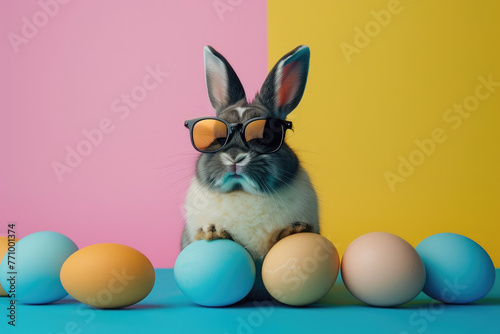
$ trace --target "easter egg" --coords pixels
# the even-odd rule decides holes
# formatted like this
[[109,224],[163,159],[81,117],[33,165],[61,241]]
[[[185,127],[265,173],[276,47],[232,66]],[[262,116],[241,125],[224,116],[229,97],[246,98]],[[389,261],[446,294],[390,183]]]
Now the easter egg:
[[231,305],[243,299],[252,289],[255,279],[255,264],[250,254],[241,246],[233,241],[224,239],[210,241],[202,240],[191,243],[179,254],[174,267],[174,276],[177,284],[182,293],[199,305],[215,307]]
[[[9,242],[10,240],[10,245],[12,248],[17,240],[18,239],[13,239],[6,236],[0,236],[0,261],[3,259],[4,255],[8,252],[9,246]],[[3,289],[1,285],[0,286],[0,296],[8,296],[8,293]],[[15,247],[10,249],[15,250]]]
[[424,239],[416,248],[424,263],[426,270],[426,282],[423,291],[429,296],[445,303],[458,304],[470,303],[478,300],[486,296],[493,286],[495,279],[495,268],[489,255],[478,243],[462,235],[453,233],[439,233]]
[[316,302],[328,293],[333,286],[337,277],[339,269],[339,258],[337,250],[329,240],[319,234],[311,233],[299,233],[285,237],[274,245],[269,251],[264,260],[262,268],[262,278],[267,291],[277,300],[288,305],[299,306],[307,305]]
[[85,304],[98,308],[120,308],[132,305],[144,299],[152,290],[155,280],[155,272],[153,266],[147,257],[135,249],[125,245],[113,243],[101,243],[85,247],[76,252],[67,259],[61,270],[61,282],[68,293],[77,300]]
[[414,248],[407,242],[398,236],[384,232],[372,232],[361,236],[354,240],[346,249],[342,259],[341,272],[345,286],[353,296],[369,305],[386,307],[399,305],[411,301],[421,292],[425,281],[425,270],[422,260]]
[[54,302],[68,295],[61,283],[59,274],[62,266],[65,260],[78,249],[75,243],[67,237],[59,233],[50,231],[41,231],[29,235],[23,238],[16,243],[13,258],[9,259],[12,263],[7,260],[9,254],[5,254],[0,267],[1,276],[0,281],[5,290],[9,290],[12,285],[15,291],[15,298],[18,302],[26,304],[44,304]]

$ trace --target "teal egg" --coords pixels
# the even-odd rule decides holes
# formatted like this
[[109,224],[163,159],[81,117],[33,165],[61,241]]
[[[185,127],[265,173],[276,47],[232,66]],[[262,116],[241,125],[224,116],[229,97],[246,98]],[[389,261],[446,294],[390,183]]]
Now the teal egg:
[[478,243],[462,235],[453,233],[439,233],[424,239],[416,248],[425,265],[426,275],[426,281],[423,290],[430,297],[443,302],[453,304],[464,304],[476,301],[486,296],[493,286],[495,279],[495,268],[489,255]]
[[254,284],[256,271],[254,262],[252,257],[242,246],[231,240],[222,239],[210,241],[200,240],[189,245],[179,254],[174,267],[174,276],[179,289],[194,302],[203,306],[219,307],[233,304],[244,298],[250,291]]
[[14,297],[18,302],[25,304],[45,304],[54,302],[65,297],[67,293],[63,287],[60,280],[60,271],[62,266],[66,259],[78,249],[75,243],[67,237],[59,233],[50,231],[43,231],[33,233],[19,240],[15,245],[15,253],[10,255],[14,258],[8,259],[8,254],[5,255],[0,265],[0,282],[5,291],[13,291]]

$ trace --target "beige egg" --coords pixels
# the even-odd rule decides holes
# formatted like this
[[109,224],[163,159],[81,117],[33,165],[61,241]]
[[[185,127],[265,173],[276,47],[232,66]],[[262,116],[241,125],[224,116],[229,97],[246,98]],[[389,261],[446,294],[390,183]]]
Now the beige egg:
[[317,301],[327,294],[334,284],[339,270],[339,258],[337,250],[329,240],[322,236],[312,233],[299,233],[284,238],[274,245],[265,257],[262,269],[262,277],[265,287],[272,296],[279,301],[286,304],[296,306],[308,305]]
[[347,289],[358,299],[372,306],[396,306],[410,301],[421,292],[425,282],[425,268],[419,255],[410,244],[398,236],[384,232],[373,232],[361,236],[354,240],[347,248],[342,258],[341,271],[343,280]]

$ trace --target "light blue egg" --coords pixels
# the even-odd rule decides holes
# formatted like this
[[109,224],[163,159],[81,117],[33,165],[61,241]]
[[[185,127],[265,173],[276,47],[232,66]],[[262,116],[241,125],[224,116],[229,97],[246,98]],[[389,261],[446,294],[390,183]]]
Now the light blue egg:
[[75,243],[67,237],[57,232],[45,231],[30,234],[18,241],[15,245],[15,251],[14,258],[10,259],[15,267],[11,268],[8,262],[8,252],[4,257],[0,265],[0,282],[5,291],[12,291],[17,301],[26,304],[46,304],[59,300],[67,295],[60,281],[60,271],[63,264],[68,257],[78,249]]
[[209,241],[201,240],[188,245],[179,255],[174,265],[174,276],[180,290],[194,302],[200,305],[214,307],[231,305],[243,299],[252,289],[255,279],[255,265],[252,257],[244,248],[235,242],[226,239]]
[[416,248],[424,263],[426,271],[426,281],[423,292],[433,298],[446,303],[457,304],[462,304],[474,302],[486,296],[493,286],[495,279],[495,268],[489,255],[478,243],[462,235],[453,233],[440,233],[424,239]]

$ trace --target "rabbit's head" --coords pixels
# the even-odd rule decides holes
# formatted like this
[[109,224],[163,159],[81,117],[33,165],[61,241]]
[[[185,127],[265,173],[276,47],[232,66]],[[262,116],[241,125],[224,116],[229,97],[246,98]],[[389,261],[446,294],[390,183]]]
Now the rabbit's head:
[[283,142],[285,131],[291,127],[291,123],[285,120],[287,115],[298,105],[304,92],[308,72],[310,52],[308,46],[299,46],[281,58],[268,75],[260,91],[252,102],[248,103],[241,83],[235,72],[225,58],[210,46],[204,48],[206,80],[209,98],[217,116],[208,121],[193,120],[185,123],[191,130],[193,145],[202,152],[197,162],[196,175],[200,182],[215,191],[226,192],[241,190],[254,194],[271,193],[293,181],[298,171],[299,163],[295,153]]

